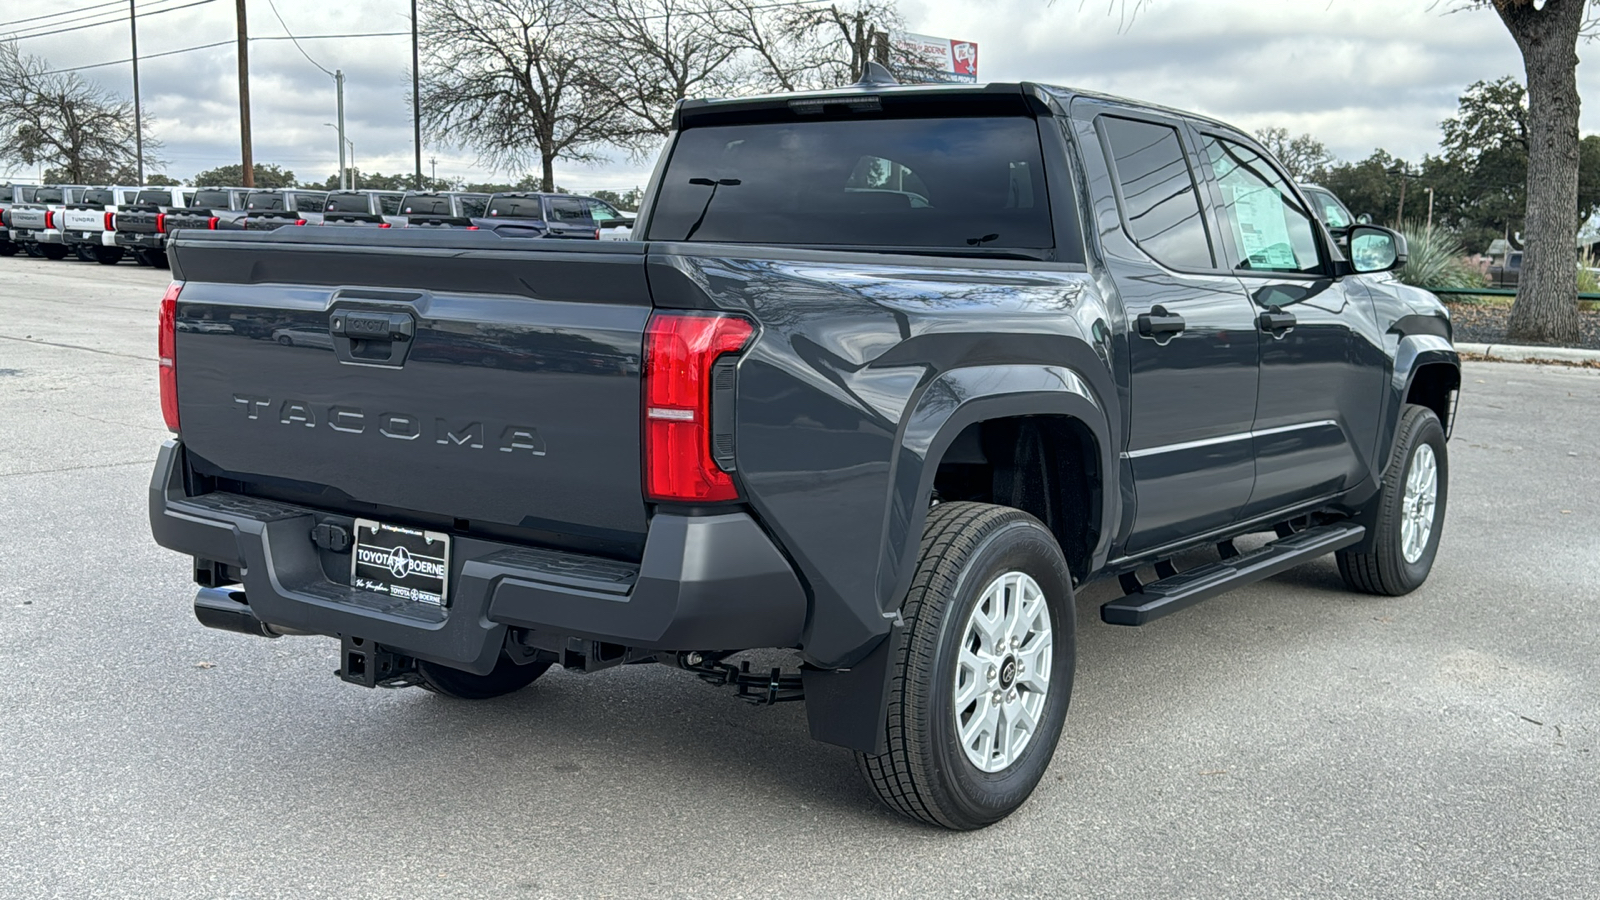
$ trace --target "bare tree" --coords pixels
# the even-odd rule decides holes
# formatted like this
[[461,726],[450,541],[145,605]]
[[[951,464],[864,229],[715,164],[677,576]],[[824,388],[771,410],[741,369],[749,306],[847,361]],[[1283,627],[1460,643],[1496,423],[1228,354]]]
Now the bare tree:
[[1517,44],[1524,61],[1528,100],[1526,127],[1528,147],[1524,262],[1517,295],[1508,323],[1508,337],[1514,341],[1574,344],[1579,336],[1576,278],[1577,256],[1573,223],[1577,218],[1580,149],[1578,127],[1580,101],[1576,85],[1577,41],[1594,23],[1586,17],[1590,0],[1459,0],[1453,9],[1493,8]]
[[1254,133],[1255,139],[1283,164],[1293,178],[1298,181],[1313,180],[1335,163],[1335,158],[1321,141],[1307,133],[1292,137],[1286,128],[1278,127],[1260,128]]
[[[132,180],[135,170],[135,120],[131,102],[118,98],[72,72],[52,72],[46,59],[21,53],[15,41],[0,44],[0,158],[30,166],[45,165],[71,183],[107,183]],[[144,141],[146,166],[160,163],[152,155],[161,145],[147,134]]]
[[591,26],[604,84],[619,105],[644,126],[640,130],[655,136],[669,133],[676,102],[695,96],[717,96],[736,92],[746,66],[740,65],[741,46],[727,37],[733,26],[726,3],[721,0],[602,0],[595,4],[597,21]]
[[424,59],[421,98],[422,119],[430,135],[444,143],[477,151],[481,163],[501,171],[524,169],[537,161],[543,191],[555,190],[554,163],[558,158],[583,163],[602,161],[605,145],[631,145],[640,138],[641,126],[605,79],[592,38],[595,18],[579,0],[422,0]]
[[790,91],[842,86],[859,80],[868,61],[879,61],[906,81],[927,80],[928,63],[894,45],[889,35],[903,26],[894,0],[857,0],[853,3],[816,6],[775,5],[767,0],[719,0],[726,10],[719,19],[723,40],[739,49],[745,69],[741,81],[753,90]]

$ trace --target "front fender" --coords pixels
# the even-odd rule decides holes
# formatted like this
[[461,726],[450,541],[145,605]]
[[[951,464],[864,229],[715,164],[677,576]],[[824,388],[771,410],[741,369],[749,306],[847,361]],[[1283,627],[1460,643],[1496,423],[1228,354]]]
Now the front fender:
[[[1084,376],[1063,366],[1026,364],[967,367],[944,372],[926,385],[905,417],[890,478],[891,491],[880,546],[876,592],[880,607],[886,614],[892,612],[909,588],[920,546],[920,536],[939,461],[961,431],[974,423],[1001,418],[1035,415],[1067,416],[1082,422],[1094,436],[1102,477],[1115,477],[1107,466],[1116,459],[1108,413]],[[1104,489],[1091,570],[1103,564],[1120,507],[1120,492]]]

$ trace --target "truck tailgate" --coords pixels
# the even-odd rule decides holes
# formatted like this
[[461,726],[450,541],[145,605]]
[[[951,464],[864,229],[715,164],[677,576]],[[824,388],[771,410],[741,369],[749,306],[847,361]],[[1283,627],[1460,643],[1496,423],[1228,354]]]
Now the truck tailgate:
[[642,254],[578,252],[569,244],[504,242],[469,231],[448,239],[435,234],[290,228],[278,233],[183,232],[171,242],[174,273],[185,282],[177,307],[177,387],[182,437],[196,467],[243,482],[258,492],[291,491],[322,506],[372,517],[523,528],[554,542],[637,544],[646,528],[640,466],[640,359],[650,303]]

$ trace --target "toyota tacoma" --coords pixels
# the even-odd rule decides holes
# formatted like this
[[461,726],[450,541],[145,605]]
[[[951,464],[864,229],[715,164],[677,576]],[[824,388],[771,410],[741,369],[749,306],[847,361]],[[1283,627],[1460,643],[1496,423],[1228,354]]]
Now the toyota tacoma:
[[[483,699],[524,688],[555,665],[583,672],[652,661],[690,671],[758,703],[803,698],[812,737],[853,749],[871,791],[902,815],[957,830],[993,824],[1025,802],[1049,766],[1065,722],[1075,669],[1075,589],[1101,578],[1121,587],[1099,612],[1107,624],[1137,627],[1331,552],[1351,590],[1400,596],[1425,582],[1439,546],[1449,483],[1446,444],[1460,378],[1448,315],[1435,296],[1394,280],[1407,248],[1395,231],[1357,224],[1343,254],[1292,177],[1248,134],[1206,117],[1043,84],[896,86],[879,72],[847,90],[681,103],[630,241],[520,241],[481,231],[283,229],[268,233],[181,230],[170,242],[175,279],[159,306],[160,399],[169,430],[149,491],[155,540],[193,558],[196,615],[205,625],[262,636],[321,635],[340,640],[343,679],[366,686],[416,684],[448,698]],[[799,670],[752,668],[740,650],[793,650]]]

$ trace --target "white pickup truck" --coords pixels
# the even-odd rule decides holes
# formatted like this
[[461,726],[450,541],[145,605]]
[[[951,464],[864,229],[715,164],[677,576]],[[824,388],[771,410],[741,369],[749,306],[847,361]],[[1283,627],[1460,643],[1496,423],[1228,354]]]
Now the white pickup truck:
[[7,214],[11,240],[31,256],[40,256],[54,260],[64,259],[68,254],[61,228],[61,217],[66,204],[78,202],[87,188],[80,185],[52,185],[41,188],[35,193],[34,202],[12,206]]
[[124,257],[125,251],[116,245],[114,238],[114,216],[120,207],[133,204],[141,188],[129,186],[111,186],[85,189],[79,202],[68,204],[60,215],[60,224],[68,250],[84,261],[95,261],[112,266]]

